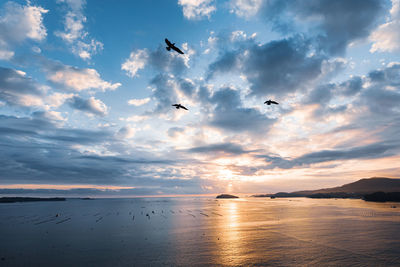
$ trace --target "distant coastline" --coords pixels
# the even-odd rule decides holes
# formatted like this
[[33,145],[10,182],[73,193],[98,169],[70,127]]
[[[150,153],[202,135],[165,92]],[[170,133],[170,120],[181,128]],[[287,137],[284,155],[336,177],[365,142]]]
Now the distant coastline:
[[33,202],[50,201],[64,201],[67,199],[65,198],[60,197],[50,198],[46,198],[28,197],[4,197],[0,198],[0,203],[7,203],[26,202]]
[[338,187],[314,190],[297,191],[289,193],[287,192],[281,192],[273,194],[263,194],[253,195],[253,197],[263,197],[278,198],[297,197],[320,198],[331,198],[354,199],[362,199],[366,201],[385,202],[400,202],[400,179],[377,177],[363,179]]

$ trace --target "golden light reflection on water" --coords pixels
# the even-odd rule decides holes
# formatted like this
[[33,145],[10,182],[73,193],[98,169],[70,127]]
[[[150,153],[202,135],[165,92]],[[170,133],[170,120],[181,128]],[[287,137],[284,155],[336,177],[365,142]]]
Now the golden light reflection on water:
[[216,243],[217,247],[217,263],[225,265],[240,265],[242,262],[241,258],[245,257],[245,251],[246,249],[242,241],[244,240],[244,233],[241,228],[242,217],[243,215],[240,211],[240,201],[236,200],[227,200],[229,201],[224,201],[222,205],[218,207],[218,214],[224,215],[218,220],[216,221],[217,225],[219,242]]
[[232,202],[228,203],[228,224],[229,228],[233,228],[238,226],[238,219],[237,202]]

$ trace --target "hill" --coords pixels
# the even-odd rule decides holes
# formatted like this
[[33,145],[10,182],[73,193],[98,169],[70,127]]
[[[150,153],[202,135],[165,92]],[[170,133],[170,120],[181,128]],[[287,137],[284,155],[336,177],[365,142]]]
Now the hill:
[[279,197],[299,197],[322,198],[362,198],[368,194],[372,194],[376,192],[391,193],[396,192],[400,192],[400,179],[393,178],[377,177],[371,178],[365,178],[352,183],[346,184],[342,186],[337,187],[320,189],[316,190],[307,190],[291,192],[292,193],[281,192],[274,194],[268,194],[254,195],[254,197],[272,197],[270,198]]
[[342,186],[338,187],[329,188],[314,190],[310,190],[298,191],[291,193],[294,194],[302,195],[319,194],[337,193],[356,194],[365,194],[372,193],[380,191],[381,192],[400,192],[400,179],[389,178],[379,177],[374,177],[372,178],[368,178],[362,179],[352,183],[346,184]]

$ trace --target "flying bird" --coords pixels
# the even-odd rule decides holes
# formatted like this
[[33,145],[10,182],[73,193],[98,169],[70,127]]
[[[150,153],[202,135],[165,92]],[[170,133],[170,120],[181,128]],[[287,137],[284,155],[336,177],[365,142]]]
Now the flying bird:
[[171,106],[173,106],[177,109],[183,109],[188,110],[188,109],[180,104],[174,104]]
[[263,103],[269,105],[274,104],[278,105],[279,103],[275,101],[271,100],[268,100]]
[[166,48],[169,52],[172,49],[180,54],[184,54],[179,48],[175,46],[175,43],[171,43],[167,38],[165,38],[165,42],[168,46]]

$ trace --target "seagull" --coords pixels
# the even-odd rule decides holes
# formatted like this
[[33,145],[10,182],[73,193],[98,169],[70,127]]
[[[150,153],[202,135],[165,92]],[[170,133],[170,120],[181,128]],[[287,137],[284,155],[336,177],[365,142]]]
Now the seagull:
[[176,109],[180,109],[181,108],[187,110],[188,110],[188,109],[180,104],[173,104],[172,106],[176,107]]
[[167,38],[165,38],[165,42],[168,46],[166,48],[169,52],[172,49],[180,54],[184,54],[179,48],[175,46],[175,43],[171,43]]
[[271,100],[268,100],[263,103],[269,105],[274,104],[278,105],[279,103],[275,101]]

